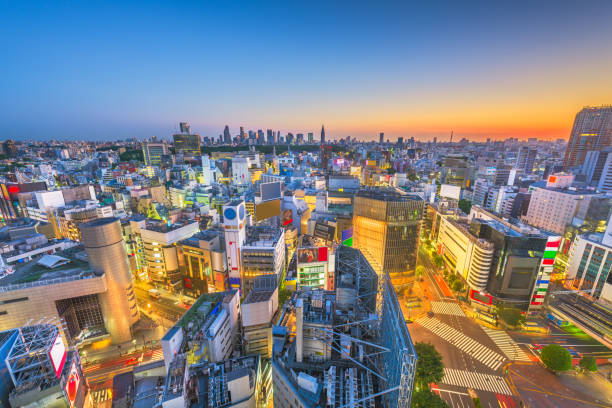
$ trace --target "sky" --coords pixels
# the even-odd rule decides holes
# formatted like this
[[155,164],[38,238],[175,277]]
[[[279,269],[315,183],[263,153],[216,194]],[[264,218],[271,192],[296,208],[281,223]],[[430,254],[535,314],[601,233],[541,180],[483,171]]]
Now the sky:
[[191,122],[192,130],[204,136],[218,136],[227,124],[234,135],[242,125],[247,129],[271,129],[294,133],[318,132],[324,123],[328,138],[350,137],[374,141],[382,131],[386,138],[446,139],[453,130],[455,139],[465,137],[473,140],[535,137],[549,139],[568,138],[575,114],[585,105],[612,104],[612,1],[441,1],[313,2],[101,1],[0,1],[0,140],[10,138],[22,140],[112,140],[128,138],[170,137],[181,121]]

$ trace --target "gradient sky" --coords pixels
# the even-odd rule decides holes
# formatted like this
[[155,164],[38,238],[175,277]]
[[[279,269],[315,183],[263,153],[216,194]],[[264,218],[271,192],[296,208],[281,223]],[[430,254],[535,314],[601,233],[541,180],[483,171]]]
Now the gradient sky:
[[189,121],[202,136],[218,136],[226,123],[235,135],[239,127],[317,133],[324,122],[328,136],[374,139],[381,130],[387,137],[446,138],[453,129],[457,138],[480,139],[514,137],[567,138],[576,112],[584,105],[612,104],[612,0],[473,2],[343,2],[337,1],[288,3],[207,2],[15,1],[1,0],[0,9],[0,139],[116,139],[130,137],[170,136],[180,121]]

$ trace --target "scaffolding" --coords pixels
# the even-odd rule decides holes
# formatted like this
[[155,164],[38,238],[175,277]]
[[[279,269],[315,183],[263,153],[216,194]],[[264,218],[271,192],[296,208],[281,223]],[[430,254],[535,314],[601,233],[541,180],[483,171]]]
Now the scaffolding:
[[[356,249],[340,245],[336,254],[336,269],[337,279],[342,279],[343,274],[354,274],[355,292],[358,300],[354,302],[355,321],[348,324],[359,328],[376,340],[375,344],[369,344],[370,348],[377,351],[364,355],[364,363],[357,365],[363,366],[370,362],[368,372],[378,371],[375,375],[382,381],[378,393],[373,393],[352,403],[360,403],[380,397],[383,401],[383,406],[394,408],[408,408],[411,402],[417,356],[394,289],[388,273],[378,275],[362,253]],[[351,339],[359,343],[366,343],[357,339]],[[342,286],[342,282],[338,280],[337,285]]]
[[27,390],[36,387],[43,389],[58,382],[58,378],[50,356],[50,352],[56,340],[60,337],[59,328],[52,324],[37,324],[15,329],[19,332],[17,338],[10,350],[6,361],[8,365],[10,374],[16,387],[14,391]]

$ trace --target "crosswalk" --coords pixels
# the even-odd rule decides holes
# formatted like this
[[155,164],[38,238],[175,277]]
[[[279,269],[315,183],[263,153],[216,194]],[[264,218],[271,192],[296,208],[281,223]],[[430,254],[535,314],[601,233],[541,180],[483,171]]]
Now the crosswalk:
[[482,344],[435,318],[422,317],[416,320],[417,323],[454,345],[462,351],[494,370],[496,370],[501,366],[505,359],[502,355],[490,349]]
[[456,303],[452,302],[447,302],[431,301],[431,308],[434,313],[464,317],[466,316],[460,306]]
[[529,357],[518,345],[507,333],[501,330],[496,330],[485,327],[481,327],[485,332],[494,342],[506,356],[509,360],[518,361],[532,361]]
[[444,368],[444,376],[441,383],[451,385],[475,389],[476,390],[488,391],[501,394],[512,395],[512,393],[506,381],[500,376],[479,373],[462,370],[448,368]]

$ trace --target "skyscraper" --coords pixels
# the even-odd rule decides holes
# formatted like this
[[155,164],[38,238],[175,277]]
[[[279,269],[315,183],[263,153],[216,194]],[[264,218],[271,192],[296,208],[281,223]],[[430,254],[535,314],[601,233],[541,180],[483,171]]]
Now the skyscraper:
[[239,139],[240,137],[240,142],[243,143],[245,141],[246,137],[246,136],[243,125],[242,127],[241,125],[240,130],[240,134]]
[[181,122],[179,126],[181,132],[173,135],[175,154],[181,154],[185,157],[193,157],[201,155],[200,144],[200,135],[191,133],[189,124],[185,122]]
[[416,265],[417,247],[424,210],[424,201],[418,196],[400,193],[392,188],[373,188],[359,191],[355,197],[354,202],[353,232],[354,246],[362,251],[373,265],[377,265],[378,273],[387,272],[391,274],[399,273],[406,274],[409,279],[413,279]]
[[314,137],[313,132],[309,132],[307,136],[308,143],[312,143],[314,139]]
[[596,107],[585,107],[577,114],[574,123],[568,144],[563,164],[564,169],[569,169],[582,164],[588,151],[599,151],[604,148],[612,145],[612,105]]
[[232,140],[231,141],[231,136],[228,125],[226,125],[224,129],[223,135],[223,139],[225,144],[231,144]]
[[160,166],[162,162],[162,156],[169,154],[167,144],[164,142],[153,142],[155,141],[147,142],[146,141],[142,144],[143,158],[145,165],[150,166]]
[[274,137],[274,133],[272,129],[267,129],[266,133],[267,140],[267,144],[274,144],[275,142]]
[[324,144],[325,142],[325,132],[324,127],[322,124],[321,135],[321,144]]
[[383,144],[384,140],[384,132],[380,132],[379,137],[379,143],[382,144]]

